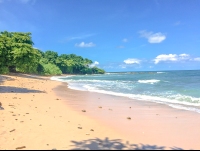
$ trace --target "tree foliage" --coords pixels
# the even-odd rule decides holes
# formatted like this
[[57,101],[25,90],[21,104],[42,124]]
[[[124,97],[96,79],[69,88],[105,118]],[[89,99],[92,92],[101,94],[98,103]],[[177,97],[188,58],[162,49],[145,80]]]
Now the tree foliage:
[[92,60],[78,56],[74,54],[66,55],[68,54],[62,54],[59,56],[57,52],[52,51],[48,50],[49,51],[44,52],[38,49],[33,48],[34,44],[32,40],[31,33],[14,32],[10,32],[4,31],[5,32],[0,32],[0,74],[4,74],[9,72],[18,71],[24,73],[36,73],[44,75],[53,75],[65,73],[82,74],[101,74],[105,73],[105,71],[96,67],[90,68],[90,65],[93,63]]
[[17,70],[24,73],[37,73],[37,68],[40,58],[41,60],[41,55],[37,52],[39,51],[35,49],[31,46],[34,44],[31,39],[31,33],[27,33],[13,32],[10,33],[6,31],[2,32],[1,31],[0,40],[0,73],[5,73],[5,71],[9,72],[10,71]]

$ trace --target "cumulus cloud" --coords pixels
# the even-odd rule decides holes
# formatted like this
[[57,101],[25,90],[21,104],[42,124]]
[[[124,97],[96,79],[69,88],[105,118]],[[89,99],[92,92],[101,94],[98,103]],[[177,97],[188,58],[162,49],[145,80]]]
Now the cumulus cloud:
[[140,37],[143,37],[149,40],[147,41],[150,43],[160,43],[166,39],[166,37],[163,33],[159,32],[159,33],[148,32],[144,30],[143,31],[139,31],[140,35]]
[[93,64],[89,65],[89,67],[93,67],[100,64],[98,63],[100,62],[95,61]]
[[140,64],[141,60],[137,59],[133,59],[135,58],[131,59],[127,59],[123,61],[127,64]]
[[165,54],[161,54],[163,55],[159,55],[154,59],[154,63],[157,64],[160,62],[177,62],[184,61],[188,61],[192,60],[190,55],[188,54],[181,54],[179,55],[175,54],[171,54],[167,55]]
[[92,43],[93,42],[87,43],[81,42],[80,44],[76,43],[75,46],[76,47],[95,47],[97,45]]
[[123,46],[118,46],[114,48],[125,48],[125,46],[121,45]]

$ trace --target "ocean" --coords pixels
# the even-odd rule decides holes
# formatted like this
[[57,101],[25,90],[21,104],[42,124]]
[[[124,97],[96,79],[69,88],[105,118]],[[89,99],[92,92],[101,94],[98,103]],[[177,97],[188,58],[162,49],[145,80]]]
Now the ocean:
[[126,97],[133,99],[148,101],[165,104],[170,106],[174,108],[193,111],[200,113],[200,70],[193,70],[189,71],[172,71],[152,72],[154,73],[146,72],[135,72],[135,74],[129,74],[129,72],[121,74],[121,73],[110,74],[98,75],[83,75],[77,76],[57,77],[53,77],[50,79],[69,83],[68,87],[72,89],[87,91],[97,92],[107,94]]

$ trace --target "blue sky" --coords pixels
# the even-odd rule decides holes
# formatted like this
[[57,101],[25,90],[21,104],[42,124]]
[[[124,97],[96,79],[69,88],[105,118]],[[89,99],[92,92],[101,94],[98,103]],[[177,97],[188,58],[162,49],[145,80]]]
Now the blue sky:
[[198,0],[56,0],[0,0],[0,31],[6,30],[10,32],[31,32],[33,41],[35,43],[34,47],[44,51],[50,50],[58,52],[58,54],[69,54],[73,53],[92,60],[96,66],[104,69],[108,72],[131,71],[146,71],[169,70],[189,70],[200,69],[200,1]]

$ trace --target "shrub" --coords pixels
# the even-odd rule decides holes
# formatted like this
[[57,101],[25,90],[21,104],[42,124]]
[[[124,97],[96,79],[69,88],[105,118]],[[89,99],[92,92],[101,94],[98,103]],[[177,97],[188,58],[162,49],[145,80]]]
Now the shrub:
[[40,63],[38,66],[37,71],[40,73],[38,74],[45,75],[58,75],[62,74],[62,71],[58,68],[60,67],[58,67],[54,64],[49,63],[47,64]]
[[2,66],[0,68],[0,74],[5,74],[9,73],[9,71],[8,67]]

